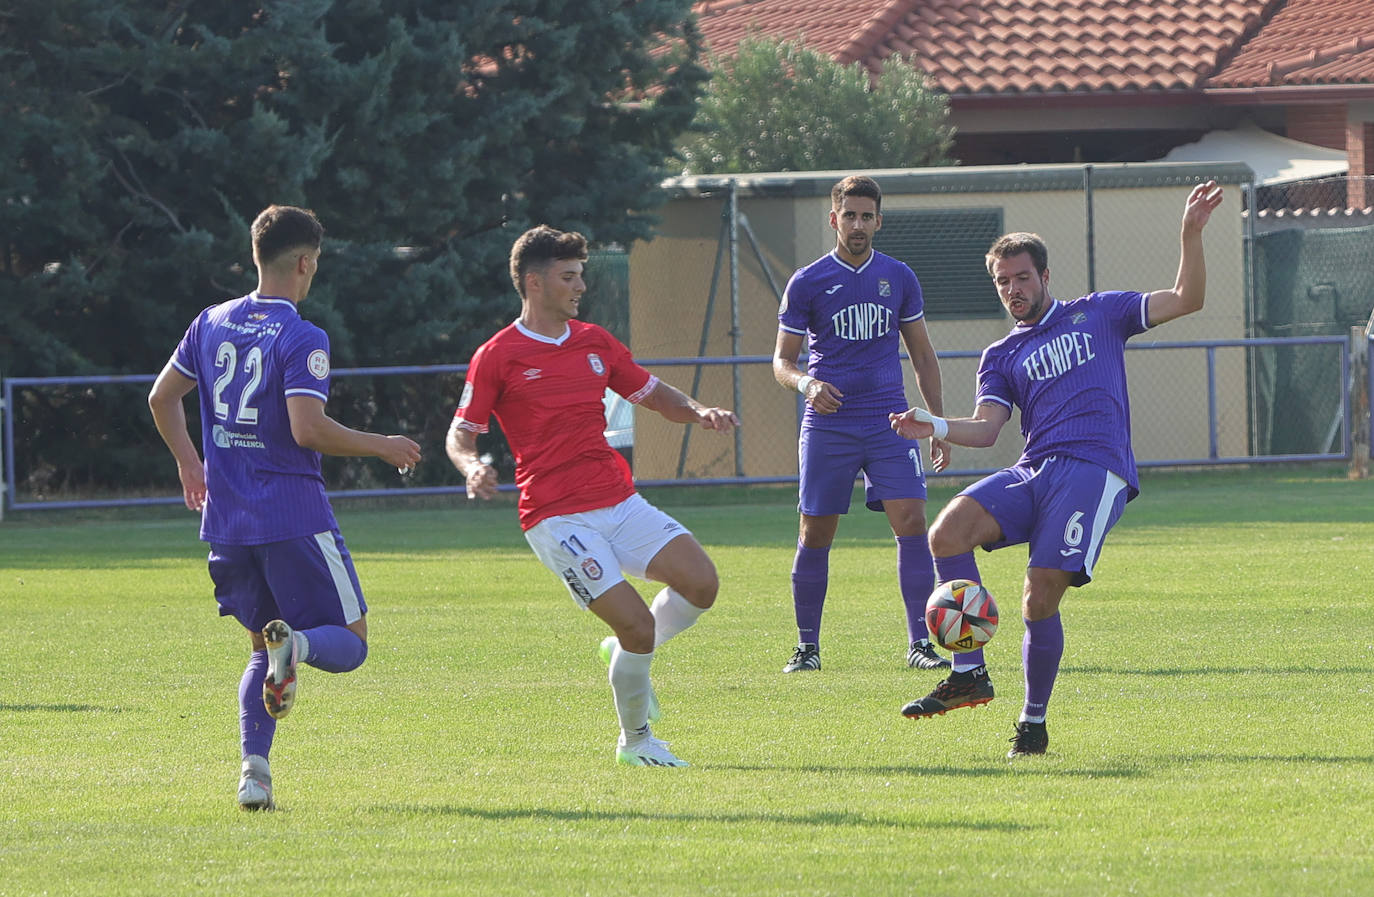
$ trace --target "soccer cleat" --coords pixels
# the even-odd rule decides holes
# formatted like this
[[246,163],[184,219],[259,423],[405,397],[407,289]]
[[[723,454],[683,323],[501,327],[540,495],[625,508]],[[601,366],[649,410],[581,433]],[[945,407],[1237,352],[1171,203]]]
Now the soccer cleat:
[[668,743],[652,736],[646,728],[644,734],[635,738],[627,744],[623,735],[617,745],[616,759],[619,764],[634,766],[688,767],[689,763],[677,757],[668,750]]
[[798,645],[794,652],[782,671],[786,673],[819,670],[821,665],[818,645],[813,643],[803,643]]
[[[608,669],[615,649],[618,645],[618,638],[613,635],[603,639],[599,647],[599,656]],[[662,715],[661,708],[652,685],[650,683],[647,720],[652,723],[660,721]]]
[[925,718],[943,714],[950,710],[965,707],[974,707],[986,704],[994,698],[994,690],[985,665],[964,673],[954,673],[939,683],[929,695],[911,702],[902,708],[901,713],[908,718]]
[[1048,742],[1048,737],[1045,722],[1036,723],[1027,721],[1020,721],[1015,724],[1015,734],[1010,740],[1013,746],[1007,754],[1008,759],[1031,755],[1042,755],[1046,753]]
[[260,755],[250,755],[243,760],[241,777],[238,789],[238,801],[241,809],[246,811],[267,810],[275,809],[272,794],[271,776],[268,761]]
[[907,659],[908,668],[916,668],[927,670],[950,668],[952,663],[938,654],[928,639],[922,639],[911,643]]
[[280,620],[273,620],[262,631],[267,646],[268,668],[264,681],[263,699],[267,712],[276,720],[286,716],[293,706],[297,685],[296,669],[299,660],[298,651],[299,644],[296,635],[286,623]]

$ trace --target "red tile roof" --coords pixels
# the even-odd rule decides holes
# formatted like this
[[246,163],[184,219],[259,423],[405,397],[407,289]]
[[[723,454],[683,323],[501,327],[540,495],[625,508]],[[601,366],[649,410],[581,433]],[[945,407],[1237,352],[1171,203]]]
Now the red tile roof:
[[1030,0],[710,0],[696,4],[703,34],[714,52],[726,55],[751,31],[782,38],[797,38],[845,63],[861,61],[874,71],[893,54],[911,59],[952,96],[1164,91],[1190,91],[1213,87],[1325,84],[1374,84],[1374,0]]
[[1212,87],[1250,87],[1331,84],[1368,84],[1374,81],[1374,0],[1288,0],[1263,27],[1209,82]]

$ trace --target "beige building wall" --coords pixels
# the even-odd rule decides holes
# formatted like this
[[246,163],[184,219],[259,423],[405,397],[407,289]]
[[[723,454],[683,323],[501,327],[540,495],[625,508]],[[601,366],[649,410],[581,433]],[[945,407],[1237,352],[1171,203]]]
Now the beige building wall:
[[[661,377],[705,402],[737,408],[745,425],[737,439],[669,424],[653,413],[636,413],[635,474],[641,480],[735,476],[795,477],[799,397],[775,384],[769,362],[777,334],[777,296],[794,270],[834,248],[834,232],[828,227],[829,189],[847,171],[747,176],[738,177],[738,335],[732,332],[730,249],[721,252],[714,303],[708,302],[728,195],[725,178],[695,178],[673,183],[677,195],[660,212],[662,223],[655,240],[634,245],[630,255],[631,347],[639,359],[737,355],[758,357],[758,363],[702,366],[648,365]],[[1094,166],[1095,281],[1098,289],[1158,289],[1172,287],[1178,266],[1180,220],[1189,185],[1211,176],[1223,182],[1227,196],[1205,233],[1209,279],[1208,304],[1200,313],[1134,337],[1129,345],[1246,336],[1245,271],[1240,189],[1249,169],[1228,163],[1210,173],[1201,166],[1158,165]],[[1030,230],[1044,237],[1050,249],[1051,291],[1058,298],[1074,298],[1088,291],[1085,200],[1080,166],[869,171],[884,188],[884,209],[1002,208],[1004,231]],[[1136,454],[1139,461],[1207,458],[1207,355],[1202,349],[1134,350],[1127,352]],[[930,333],[938,352],[968,355],[941,360],[946,415],[959,417],[972,412],[979,351],[1008,332],[1009,318],[930,319]],[[1233,456],[1248,452],[1244,351],[1220,348],[1216,353],[1220,455]],[[1023,447],[1018,418],[1013,416],[994,447],[978,450],[956,447],[952,470],[981,470],[1013,464]],[[745,230],[751,232],[774,280],[771,286]],[[908,367],[908,400],[920,399]]]

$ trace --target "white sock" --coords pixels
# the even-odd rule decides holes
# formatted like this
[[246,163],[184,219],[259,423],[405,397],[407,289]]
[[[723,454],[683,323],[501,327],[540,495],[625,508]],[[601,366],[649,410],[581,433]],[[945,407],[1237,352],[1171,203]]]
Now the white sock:
[[659,646],[694,624],[707,609],[695,606],[679,593],[666,586],[655,597],[651,604],[650,609],[655,621],[655,649]]
[[615,706],[622,733],[622,739],[628,741],[647,731],[650,687],[649,672],[654,653],[637,654],[618,647],[612,655],[609,671],[609,680],[612,688]]

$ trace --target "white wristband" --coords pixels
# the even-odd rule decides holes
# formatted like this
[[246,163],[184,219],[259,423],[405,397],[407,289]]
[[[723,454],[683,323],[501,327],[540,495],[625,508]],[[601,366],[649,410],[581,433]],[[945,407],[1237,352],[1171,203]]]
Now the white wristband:
[[814,382],[815,378],[809,375],[804,375],[796,382],[796,388],[797,392],[805,396],[808,388],[811,383]]
[[934,431],[931,438],[943,440],[948,434],[948,422],[945,418],[934,415],[922,408],[918,407],[912,410],[914,419],[930,423]]

